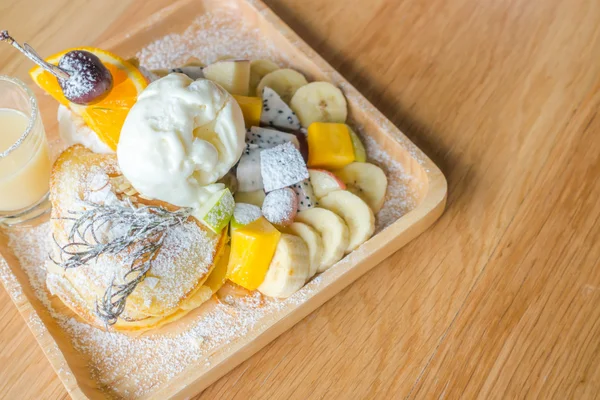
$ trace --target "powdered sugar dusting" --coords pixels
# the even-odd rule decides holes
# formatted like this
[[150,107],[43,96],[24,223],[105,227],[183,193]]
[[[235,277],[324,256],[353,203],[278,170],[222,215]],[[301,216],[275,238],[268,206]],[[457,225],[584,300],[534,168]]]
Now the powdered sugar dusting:
[[361,138],[366,147],[368,155],[369,161],[379,165],[384,171],[388,180],[388,186],[385,201],[383,206],[376,216],[376,233],[381,231],[417,206],[417,194],[413,188],[417,188],[421,183],[416,177],[406,172],[402,164],[389,156],[372,137],[361,135]]
[[262,208],[262,212],[266,219],[270,222],[277,225],[282,225],[291,223],[296,213],[297,205],[298,201],[295,192],[290,189],[286,188],[273,191],[268,194],[265,199]]
[[[160,334],[149,333],[140,337],[132,337],[119,333],[102,331],[56,309],[51,296],[45,286],[46,273],[43,266],[50,248],[49,235],[49,222],[32,229],[15,229],[9,233],[9,246],[18,258],[22,269],[26,272],[36,295],[71,339],[74,347],[87,360],[93,377],[108,394],[121,398],[136,398],[150,392],[190,367],[209,366],[211,354],[215,349],[230,344],[264,326],[264,319],[289,306],[302,303],[315,291],[320,278],[313,279],[309,284],[286,300],[269,299],[256,292],[241,291],[232,285],[226,285],[220,292],[221,301],[215,297],[200,308],[191,322],[181,332]],[[6,283],[7,279],[3,274],[2,278]],[[0,262],[0,272],[4,264]],[[41,322],[34,321],[38,326]]]
[[273,60],[278,60],[278,53],[271,43],[265,40],[258,29],[248,27],[232,10],[215,13],[207,13],[197,18],[182,34],[170,34],[149,44],[148,46],[137,53],[140,63],[149,69],[167,68],[184,65],[192,56],[207,64],[211,63],[221,58],[265,58]]
[[237,203],[235,206],[233,218],[238,224],[246,225],[260,218],[262,214],[261,210],[258,206],[250,204],[242,203]]
[[21,302],[23,299],[23,294],[22,289],[15,277],[10,270],[8,265],[4,259],[0,257],[0,278],[10,297],[16,302]]
[[300,152],[291,142],[288,142],[269,149],[262,150],[260,159],[261,175],[263,180],[265,192],[268,192],[290,186],[309,178],[308,170],[305,162]]

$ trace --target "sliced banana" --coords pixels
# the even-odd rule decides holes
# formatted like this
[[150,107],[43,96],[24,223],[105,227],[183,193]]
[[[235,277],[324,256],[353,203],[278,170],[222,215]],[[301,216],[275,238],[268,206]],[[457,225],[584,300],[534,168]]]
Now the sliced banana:
[[365,202],[359,197],[345,190],[331,192],[319,200],[319,205],[341,216],[347,225],[349,230],[349,240],[345,252],[348,253],[354,250],[372,236],[375,228],[375,218],[373,212]]
[[308,127],[313,122],[328,122],[345,123],[347,116],[347,102],[341,90],[330,83],[326,82],[313,82],[298,89],[290,101],[290,106],[297,115],[304,127]]
[[269,87],[275,91],[280,96],[284,102],[288,104],[298,89],[303,86],[308,84],[306,78],[300,73],[291,69],[279,69],[265,75],[260,81],[256,89],[256,95],[260,97],[264,88],[265,87]]
[[308,225],[301,222],[295,222],[286,228],[289,232],[298,236],[304,240],[308,247],[310,258],[310,266],[309,273],[307,277],[307,280],[313,277],[317,272],[320,265],[323,252],[323,243],[320,234],[313,228]]
[[329,268],[343,257],[345,251],[348,246],[349,236],[348,228],[343,219],[333,212],[323,208],[317,207],[299,212],[296,217],[296,221],[305,223],[315,229],[321,236],[323,243],[323,253],[319,267],[317,272],[323,272]]
[[251,96],[261,97],[261,94],[257,93],[256,89],[259,83],[265,75],[269,73],[279,69],[279,66],[272,61],[263,59],[251,61],[250,70],[250,88],[249,92]]
[[263,283],[258,287],[258,291],[270,297],[284,298],[290,296],[304,285],[310,270],[309,259],[309,250],[304,240],[297,236],[283,233],[281,236]]
[[370,163],[354,162],[334,172],[334,174],[346,184],[348,190],[355,194],[365,201],[375,214],[382,208],[384,202],[388,184],[386,176],[382,169]]

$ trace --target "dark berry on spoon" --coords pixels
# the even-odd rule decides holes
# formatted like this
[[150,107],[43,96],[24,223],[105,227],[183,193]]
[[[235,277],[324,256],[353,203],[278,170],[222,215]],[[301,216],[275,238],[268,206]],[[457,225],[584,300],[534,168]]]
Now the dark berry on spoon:
[[113,78],[110,72],[97,56],[89,52],[81,50],[75,50],[67,53],[60,59],[58,66],[61,70],[66,71],[70,76],[66,79],[59,78],[58,81],[66,98],[71,102],[82,105],[86,105],[100,101],[112,90]]

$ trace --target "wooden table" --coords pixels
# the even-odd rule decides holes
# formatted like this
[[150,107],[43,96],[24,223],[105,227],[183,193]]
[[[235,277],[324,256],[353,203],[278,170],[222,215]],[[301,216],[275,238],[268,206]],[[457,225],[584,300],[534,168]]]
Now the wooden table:
[[[600,3],[596,0],[523,0],[501,1],[463,0],[272,0],[268,2],[281,17],[357,87],[440,166],[449,180],[448,210],[434,227],[342,292],[317,311],[205,391],[199,398],[461,398],[592,398],[600,395],[600,116]],[[0,10],[0,26],[46,55],[71,46],[92,44],[111,35],[119,22],[143,18],[170,1],[3,0]],[[5,292],[0,292],[0,397],[8,399],[54,399],[68,396]],[[7,47],[0,48],[0,72],[25,77],[29,62]]]

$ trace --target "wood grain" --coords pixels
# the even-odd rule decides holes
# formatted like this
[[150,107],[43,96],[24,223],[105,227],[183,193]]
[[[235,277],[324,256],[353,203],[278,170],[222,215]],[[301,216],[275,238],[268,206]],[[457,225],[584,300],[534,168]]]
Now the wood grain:
[[[330,1],[273,0],[266,3],[395,123],[444,170],[450,187],[447,211],[434,227],[376,268],[204,392],[199,398],[397,398],[405,397],[593,398],[600,393],[600,251],[599,196],[600,148],[598,112],[600,98],[600,4],[593,0],[514,0],[506,2],[484,2],[476,0]],[[94,43],[110,35],[121,21],[140,20],[160,7],[160,1],[24,1],[6,0],[0,7],[0,26],[36,45],[43,55],[73,45]],[[0,391],[2,398],[66,398],[66,393],[5,292],[0,289]],[[24,77],[28,63],[13,52],[0,51],[0,72]]]

